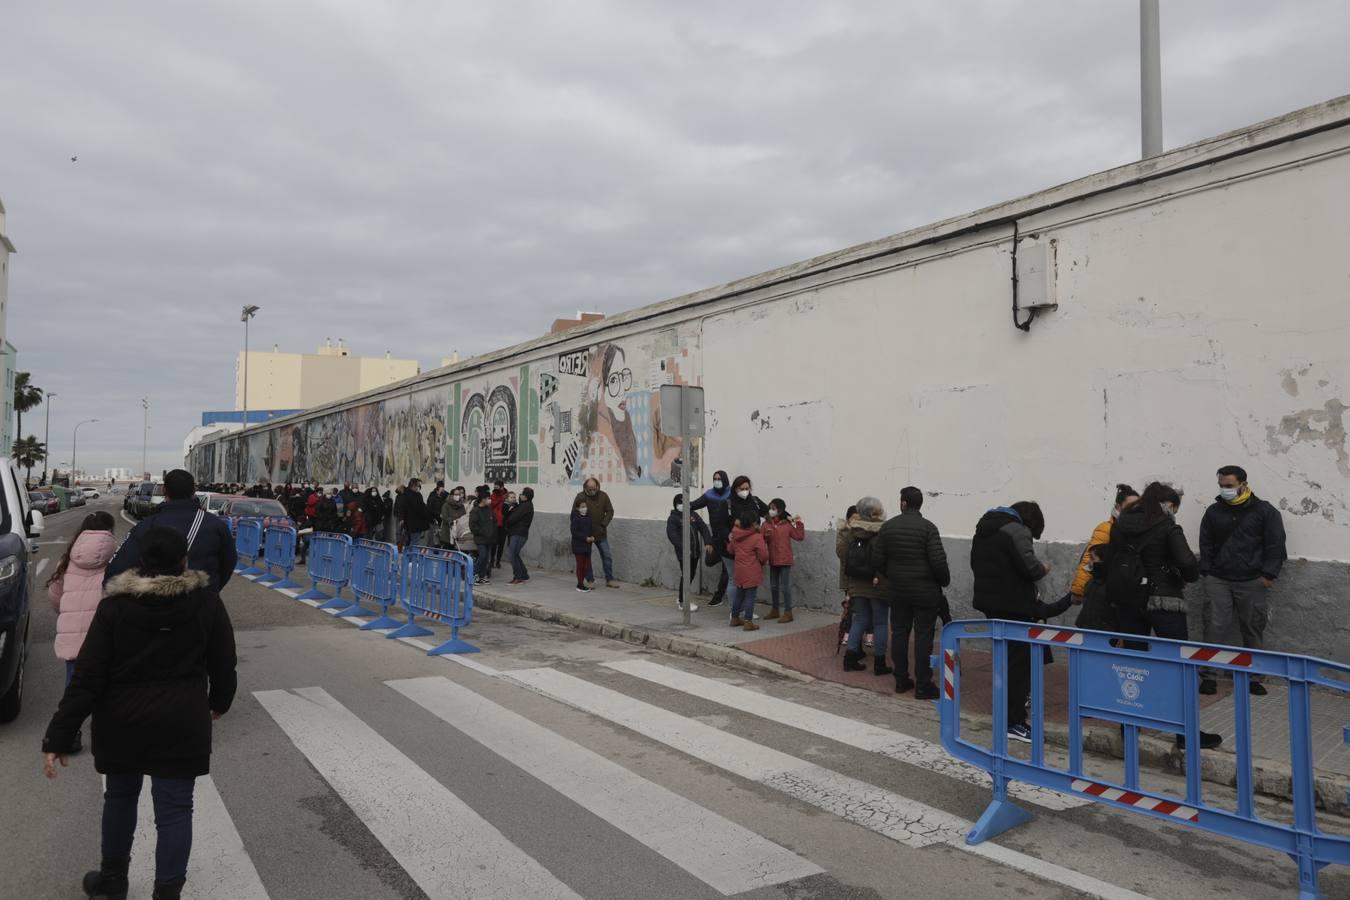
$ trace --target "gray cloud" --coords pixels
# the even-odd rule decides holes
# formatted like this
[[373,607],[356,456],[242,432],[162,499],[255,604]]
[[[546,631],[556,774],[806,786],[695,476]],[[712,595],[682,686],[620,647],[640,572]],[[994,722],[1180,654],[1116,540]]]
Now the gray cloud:
[[[956,4],[754,2],[734,3],[279,3],[171,4],[137,15],[103,5],[23,4],[6,9],[0,56],[6,60],[6,101],[0,107],[0,187],[19,254],[12,263],[9,333],[36,382],[60,394],[52,409],[53,456],[67,459],[71,426],[83,417],[103,420],[81,430],[81,459],[93,466],[138,464],[141,439],[140,395],[153,401],[152,465],[172,465],[200,411],[231,404],[241,302],[261,304],[253,345],[305,351],[341,335],[360,353],[413,355],[429,368],[451,351],[478,353],[539,334],[552,318],[583,308],[618,311],[915,226],[1127,162],[1137,154],[1137,25],[1135,4],[969,2]],[[1350,8],[1341,3],[1192,2],[1164,4],[1165,129],[1170,147],[1343,94],[1350,83]]]

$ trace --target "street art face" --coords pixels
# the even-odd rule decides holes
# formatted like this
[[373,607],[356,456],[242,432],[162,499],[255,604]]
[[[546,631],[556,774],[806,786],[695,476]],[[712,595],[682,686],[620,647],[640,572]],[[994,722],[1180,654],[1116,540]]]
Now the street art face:
[[[389,485],[417,477],[430,484],[442,477],[456,482],[569,485],[595,476],[603,483],[668,486],[678,481],[679,439],[663,431],[658,389],[665,383],[698,384],[701,370],[696,326],[684,326],[630,337],[523,363],[515,367],[310,419],[257,444],[249,446],[250,478]],[[245,451],[228,437],[212,447],[221,479],[234,480]]]

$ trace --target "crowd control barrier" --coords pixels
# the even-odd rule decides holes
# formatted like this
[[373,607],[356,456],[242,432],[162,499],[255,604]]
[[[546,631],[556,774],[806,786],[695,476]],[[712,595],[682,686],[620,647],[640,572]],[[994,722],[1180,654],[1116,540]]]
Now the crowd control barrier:
[[451,626],[451,639],[427,651],[428,655],[478,652],[478,648],[459,638],[459,629],[471,623],[473,603],[473,559],[461,552],[417,546],[405,549],[401,569],[400,603],[408,614],[408,624],[387,636],[391,638],[431,634],[430,630],[416,624],[414,616],[419,615]]
[[[300,586],[290,577],[295,565],[295,556],[297,540],[296,528],[290,526],[272,525],[265,530],[264,541],[264,573],[254,580],[276,589],[292,589]],[[277,575],[272,572],[274,567],[281,570],[282,575]]]
[[[1000,620],[952,621],[941,632],[941,656],[933,663],[943,673],[939,701],[942,745],[952,756],[991,773],[994,799],[966,838],[974,845],[1031,819],[1031,814],[1008,799],[1008,781],[1016,780],[1286,853],[1298,863],[1301,898],[1317,898],[1318,870],[1330,864],[1350,864],[1350,837],[1322,832],[1317,823],[1309,691],[1315,685],[1343,692],[1350,690],[1350,666],[1300,656],[1133,635],[1127,647],[1121,635]],[[1292,825],[1266,820],[1254,809],[1250,680],[1255,674],[1288,681],[1293,811]],[[1228,671],[1233,676],[1236,732],[1236,810],[1206,804],[1201,791],[1199,679],[1202,668]],[[961,738],[961,643],[974,640],[993,642],[992,748]],[[1186,797],[1173,797],[1140,788],[1138,737],[1140,727],[1185,735]],[[1044,749],[1044,692],[1042,654],[1050,646],[1068,653],[1068,769],[1046,764]],[[1124,780],[1120,784],[1084,774],[1081,721],[1086,717],[1121,724],[1124,735]],[[1031,745],[1026,760],[1009,753],[1007,733],[1008,658],[1012,650],[1030,653]]]
[[[363,631],[399,627],[400,622],[389,615],[389,607],[395,602],[397,593],[399,554],[395,545],[366,539],[354,540],[350,582],[355,601],[351,606],[336,613],[338,617],[361,616],[373,616],[372,620],[360,626]],[[368,602],[379,606],[379,613],[374,613],[364,607],[362,602]]]
[[257,567],[257,561],[262,555],[262,546],[263,532],[261,519],[239,518],[235,530],[235,542],[237,554],[240,560],[247,559],[248,565],[240,564],[235,568],[238,573],[247,576],[262,575],[266,571]]
[[[336,533],[316,532],[311,535],[307,564],[307,571],[313,583],[309,590],[299,595],[299,599],[326,600],[317,607],[323,609],[342,609],[350,606],[350,601],[341,598],[342,589],[349,583],[352,551],[352,541],[350,536]],[[333,588],[334,594],[330,595],[319,589],[320,584]]]

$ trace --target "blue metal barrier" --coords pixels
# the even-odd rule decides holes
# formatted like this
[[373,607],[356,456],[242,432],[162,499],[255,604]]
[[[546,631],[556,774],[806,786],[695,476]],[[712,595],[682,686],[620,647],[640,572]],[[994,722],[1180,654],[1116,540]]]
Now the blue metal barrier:
[[478,648],[459,638],[459,629],[470,624],[472,618],[473,560],[462,552],[420,547],[408,547],[403,554],[400,600],[409,617],[408,624],[387,636],[391,638],[431,634],[430,630],[415,624],[415,614],[449,625],[451,629],[450,639],[427,651],[428,655],[478,652]]
[[[342,609],[350,606],[350,601],[341,598],[342,589],[349,583],[352,545],[350,536],[341,534],[316,532],[311,535],[307,565],[307,571],[313,583],[311,589],[299,595],[299,599],[326,600],[317,608],[324,609]],[[332,587],[335,593],[331,596],[318,589],[320,584]]]
[[[335,613],[339,617],[374,616],[373,620],[360,626],[363,630],[368,630],[398,627],[400,623],[388,615],[389,606],[395,601],[399,555],[395,545],[364,539],[354,540],[351,570],[351,588],[356,600],[352,605]],[[373,601],[381,607],[378,614],[366,609],[361,603]]]
[[[290,526],[272,525],[265,530],[264,547],[265,573],[256,578],[257,582],[266,584],[275,589],[292,589],[300,586],[290,577],[295,565],[297,533],[295,528]],[[282,575],[277,575],[272,572],[273,567],[281,570]]]
[[257,561],[262,554],[262,542],[263,532],[261,519],[251,518],[240,518],[235,528],[235,539],[236,551],[239,558],[248,560],[248,564],[236,568],[238,573],[247,576],[254,576],[263,574],[265,570],[257,567]]
[[[1350,864],[1350,837],[1322,832],[1317,824],[1310,710],[1310,688],[1316,685],[1344,692],[1350,689],[1350,666],[1307,657],[1132,635],[1120,635],[999,620],[969,620],[950,623],[942,629],[940,657],[934,660],[943,674],[939,700],[942,746],[954,757],[991,773],[994,799],[966,838],[974,845],[1031,819],[1031,814],[1008,799],[1008,782],[1014,780],[1086,798],[1286,853],[1299,864],[1300,898],[1317,898],[1318,871],[1329,864]],[[1254,674],[1288,680],[1293,812],[1292,826],[1263,819],[1254,809],[1249,683]],[[1234,681],[1237,808],[1230,811],[1204,802],[1201,789],[1199,680],[1201,668],[1228,670]],[[992,748],[961,738],[961,641],[993,641]],[[1180,799],[1140,788],[1138,735],[1141,727],[1185,736],[1186,797]],[[1058,647],[1068,652],[1068,768],[1047,764],[1044,751],[1044,687],[1040,648]],[[1030,657],[1031,744],[1027,760],[1009,753],[1007,732],[1008,656],[1012,644],[1025,645]],[[1081,724],[1084,717],[1120,723],[1124,738],[1124,784],[1117,784],[1084,774]]]

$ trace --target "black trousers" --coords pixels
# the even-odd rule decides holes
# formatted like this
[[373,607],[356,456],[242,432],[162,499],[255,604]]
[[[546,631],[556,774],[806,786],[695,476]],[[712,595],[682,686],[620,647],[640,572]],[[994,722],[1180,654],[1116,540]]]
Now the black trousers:
[[[1117,609],[1119,632],[1144,636],[1152,634],[1161,638],[1180,640],[1189,640],[1186,613],[1181,611]],[[1143,649],[1143,645],[1138,642],[1125,641],[1122,645],[1130,649]]]
[[507,533],[505,527],[501,525],[498,529],[492,557],[492,562],[495,567],[500,567],[505,551],[507,543]]
[[898,683],[909,677],[908,655],[910,634],[914,634],[914,680],[920,685],[931,683],[932,679],[931,657],[935,638],[939,610],[938,606],[917,605],[907,600],[892,600],[890,641],[893,665]]
[[[1006,641],[1007,652],[1007,726],[1027,725],[1027,713],[1026,706],[1029,699],[1030,687],[1031,644],[1024,641]],[[986,618],[992,619],[1009,617],[986,613]],[[1043,653],[1038,647],[1037,654],[1038,660],[1043,658]]]
[[[697,575],[701,554],[697,553],[692,553],[689,563],[689,580],[693,580]],[[683,604],[686,579],[681,578],[679,586],[679,599],[681,604]]]

